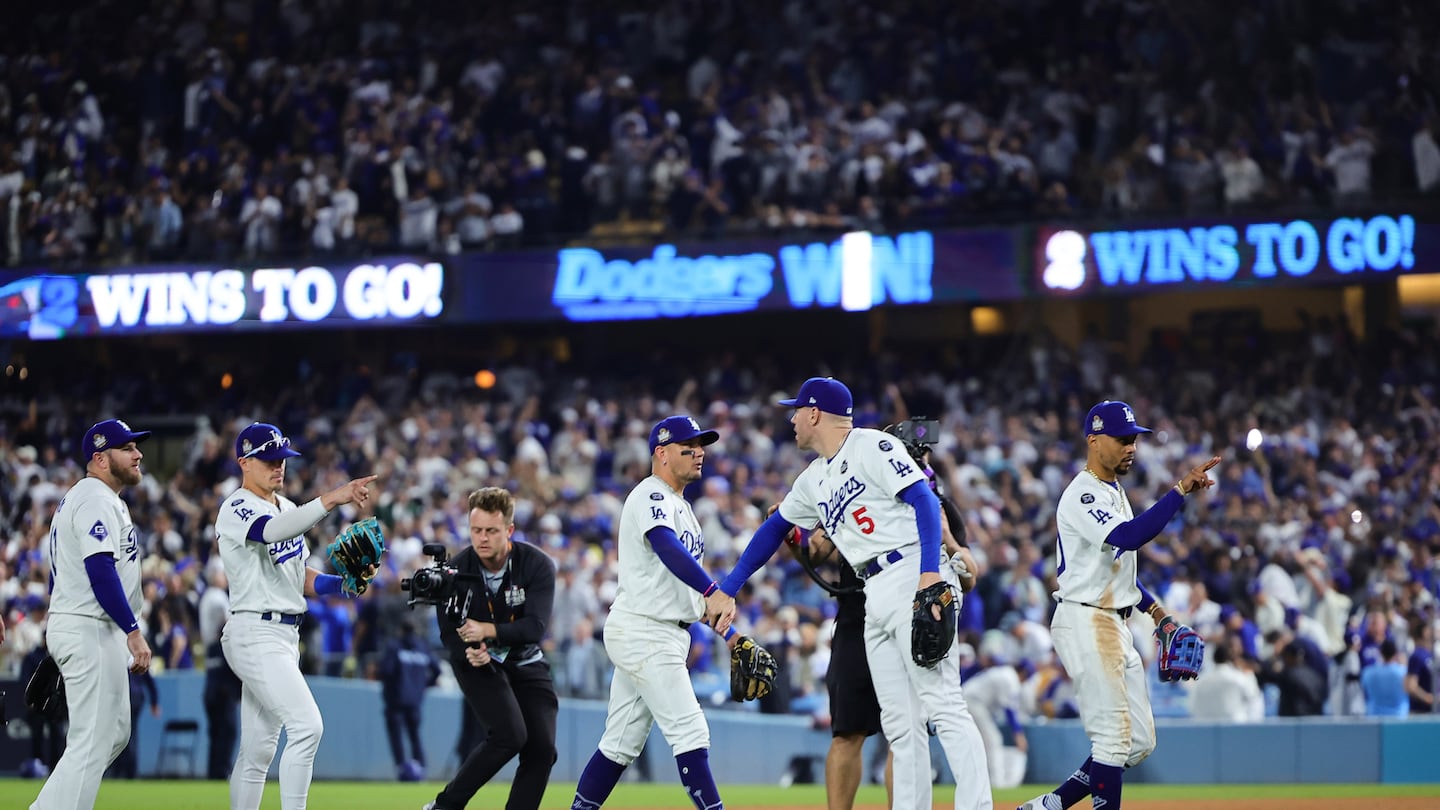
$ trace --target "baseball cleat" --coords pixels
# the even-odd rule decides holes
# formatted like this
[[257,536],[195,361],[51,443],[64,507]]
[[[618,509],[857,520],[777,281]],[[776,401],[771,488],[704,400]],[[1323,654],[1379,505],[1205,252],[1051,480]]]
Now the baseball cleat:
[[1064,810],[1057,795],[1053,793],[1048,793],[1032,799],[1020,806],[1017,810]]

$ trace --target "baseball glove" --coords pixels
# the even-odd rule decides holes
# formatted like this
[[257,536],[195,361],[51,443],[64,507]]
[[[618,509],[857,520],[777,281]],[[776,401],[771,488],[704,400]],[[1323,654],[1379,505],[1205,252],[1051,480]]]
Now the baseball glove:
[[364,594],[374,576],[385,550],[385,541],[377,519],[372,517],[353,524],[338,534],[335,540],[326,547],[326,554],[334,571],[345,579],[342,587],[345,592],[352,595]]
[[1168,682],[1196,679],[1202,666],[1205,648],[1204,640],[1191,628],[1181,624],[1171,616],[1166,615],[1153,632],[1159,644],[1159,676],[1161,681]]
[[25,704],[28,709],[52,721],[58,721],[65,718],[67,707],[63,678],[57,663],[51,656],[47,655],[38,665],[27,684],[24,695]]
[[[933,668],[948,655],[957,633],[957,621],[954,592],[949,584],[942,581],[917,591],[912,607],[912,658],[917,665],[928,668]],[[932,606],[940,606],[940,618],[936,620]]]
[[749,637],[740,635],[731,653],[731,698],[736,702],[759,699],[770,693],[775,681],[777,670],[777,663],[772,654]]

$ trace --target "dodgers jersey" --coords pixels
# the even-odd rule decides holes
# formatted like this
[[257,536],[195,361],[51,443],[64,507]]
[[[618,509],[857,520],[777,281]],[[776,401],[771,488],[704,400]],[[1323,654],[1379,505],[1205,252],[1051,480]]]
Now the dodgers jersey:
[[896,496],[908,486],[927,479],[898,439],[877,429],[853,428],[833,458],[818,457],[799,475],[778,509],[784,520],[801,527],[824,526],[834,545],[850,565],[857,567],[894,549],[919,544],[915,509]]
[[671,572],[655,552],[645,533],[658,526],[670,527],[692,558],[699,562],[703,559],[704,544],[699,523],[687,501],[660,478],[651,475],[640,482],[626,498],[620,519],[618,552],[619,568],[617,593],[611,609],[667,621],[697,622],[704,612],[704,598]]
[[126,504],[111,488],[96,478],[86,477],[75,484],[60,502],[53,518],[49,538],[49,551],[53,584],[49,609],[51,613],[76,615],[109,620],[109,616],[96,600],[85,566],[85,559],[93,554],[107,553],[116,558],[116,569],[132,611],[138,618],[141,605],[141,582],[137,532]]
[[242,487],[227,497],[219,512],[216,523],[220,551],[229,583],[231,612],[260,612],[305,613],[306,607],[303,591],[306,575],[305,564],[309,554],[303,535],[272,543],[258,542],[247,538],[250,526],[263,516],[273,517],[296,508],[292,501],[277,493],[278,506]]
[[1136,583],[1137,571],[1137,555],[1133,552],[1115,553],[1119,550],[1105,542],[1108,536],[1119,524],[1133,519],[1134,514],[1122,487],[1105,483],[1086,470],[1082,470],[1065,489],[1057,508],[1058,598],[1104,608],[1116,609],[1136,606],[1142,597]]

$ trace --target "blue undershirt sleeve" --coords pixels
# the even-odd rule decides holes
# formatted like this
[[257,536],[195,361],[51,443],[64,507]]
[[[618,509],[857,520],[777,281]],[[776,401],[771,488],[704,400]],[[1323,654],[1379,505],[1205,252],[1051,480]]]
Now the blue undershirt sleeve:
[[912,506],[915,510],[917,529],[920,541],[920,569],[922,573],[931,572],[938,572],[941,546],[940,515],[940,507],[939,500],[929,486],[927,481],[922,480],[911,484],[899,493],[899,498]]
[[656,526],[647,531],[646,536],[662,562],[674,575],[695,591],[704,594],[713,581],[700,565],[681,544],[673,529],[666,526]]
[[1022,728],[1017,715],[1014,709],[1010,707],[1005,707],[1003,711],[1007,725],[1012,734],[1017,734],[1022,731]]
[[1172,488],[1166,495],[1145,511],[1131,520],[1117,526],[1106,538],[1106,543],[1122,551],[1136,551],[1155,538],[1184,505],[1184,496]]
[[731,596],[735,595],[755,571],[771,558],[793,526],[790,522],[784,519],[778,510],[759,527],[737,561],[735,566],[720,584],[720,589]]
[[1146,612],[1157,603],[1156,599],[1137,579],[1135,584],[1142,595],[1138,604],[1139,609]]
[[85,558],[85,568],[97,601],[115,623],[127,634],[137,629],[138,624],[125,593],[116,568],[114,556],[104,551]]

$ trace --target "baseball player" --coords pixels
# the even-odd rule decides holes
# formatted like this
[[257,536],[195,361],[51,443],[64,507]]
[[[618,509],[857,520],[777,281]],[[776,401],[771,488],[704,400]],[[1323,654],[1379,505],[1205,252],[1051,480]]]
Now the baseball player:
[[820,454],[796,480],[777,512],[764,522],[719,588],[726,600],[710,607],[707,617],[723,632],[733,607],[733,594],[773,554],[792,526],[823,526],[833,545],[862,578],[866,597],[865,638],[868,664],[881,709],[881,725],[893,752],[893,809],[930,810],[932,787],[926,720],[933,722],[956,782],[955,808],[990,808],[992,800],[982,741],[962,695],[956,657],[950,656],[932,668],[914,664],[911,651],[912,607],[917,590],[943,581],[955,584],[955,572],[941,564],[941,513],[939,503],[923,472],[898,439],[878,430],[853,427],[850,389],[836,379],[814,377],[803,383],[796,397],[778,403],[795,409],[791,416],[798,447]]
[[119,496],[124,487],[138,485],[142,478],[138,443],[151,435],[148,431],[132,431],[124,421],[113,419],[96,423],[85,432],[80,447],[87,474],[68,491],[54,513],[49,536],[52,588],[45,642],[63,677],[70,718],[64,753],[29,809],[36,810],[73,810],[94,807],[102,775],[127,745],[131,731],[128,672],[148,672],[152,654],[135,617],[141,605],[139,542],[127,505]]
[[649,436],[653,472],[630,492],[621,511],[618,545],[619,570],[617,594],[602,632],[605,648],[615,666],[605,728],[597,749],[579,779],[571,810],[596,810],[603,805],[625,769],[639,754],[655,722],[672,748],[685,790],[699,810],[713,810],[724,807],[709,766],[709,726],[692,688],[686,664],[691,640],[688,627],[706,614],[706,595],[714,595],[718,587],[699,564],[705,550],[700,525],[682,490],[701,477],[706,447],[720,438],[715,430],[703,430],[692,416],[672,416],[657,422]]
[[299,632],[307,596],[342,593],[343,577],[319,573],[305,564],[310,554],[303,535],[340,505],[352,503],[363,508],[368,503],[373,475],[351,481],[299,507],[283,495],[287,459],[300,455],[275,425],[256,422],[241,430],[234,448],[242,474],[241,487],[223,499],[215,524],[230,591],[230,616],[221,633],[222,648],[232,669],[243,683],[239,752],[230,777],[231,810],[258,810],[280,730],[284,726],[288,738],[279,766],[281,805],[284,810],[305,809],[314,759],[323,728],[320,712],[299,668]]
[[1159,626],[1167,614],[1151,594],[1137,583],[1137,551],[1156,536],[1182,508],[1187,494],[1214,485],[1207,472],[1221,461],[1218,456],[1189,471],[1166,495],[1137,517],[1119,480],[1134,466],[1138,436],[1152,431],[1138,424],[1131,406],[1119,401],[1104,401],[1089,409],[1083,425],[1087,444],[1086,465],[1062,493],[1057,510],[1057,606],[1051,625],[1055,650],[1074,684],[1083,725],[1092,743],[1091,756],[1057,789],[1024,803],[1022,810],[1061,810],[1092,794],[1094,808],[1120,808],[1123,771],[1145,760],[1155,749],[1156,738],[1144,667],[1127,622],[1136,607],[1149,612]]

